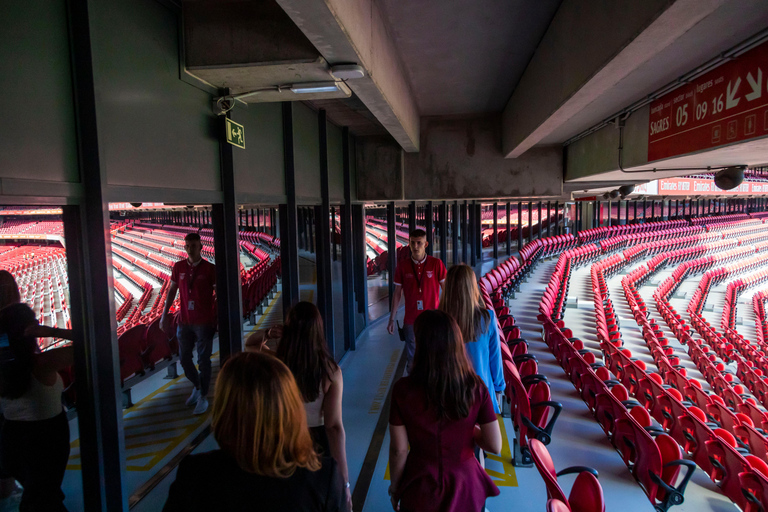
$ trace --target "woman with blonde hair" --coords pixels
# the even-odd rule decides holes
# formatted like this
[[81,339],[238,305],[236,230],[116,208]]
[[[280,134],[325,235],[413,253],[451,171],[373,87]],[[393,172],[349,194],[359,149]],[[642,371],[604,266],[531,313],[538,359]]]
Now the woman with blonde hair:
[[164,508],[165,512],[221,511],[232,512],[258,510],[262,511],[339,512],[345,507],[344,490],[337,463],[331,457],[319,457],[314,449],[307,425],[302,398],[291,372],[283,362],[266,352],[245,352],[232,357],[221,370],[216,383],[211,429],[221,449],[186,457],[182,460]]
[[[439,308],[453,317],[456,321],[464,339],[466,351],[475,371],[481,378],[489,390],[495,390],[497,394],[503,392],[505,388],[500,346],[501,340],[497,320],[493,309],[486,308],[481,302],[479,286],[473,270],[466,264],[452,266],[448,271]],[[492,392],[492,400],[495,413],[501,413],[498,401]]]

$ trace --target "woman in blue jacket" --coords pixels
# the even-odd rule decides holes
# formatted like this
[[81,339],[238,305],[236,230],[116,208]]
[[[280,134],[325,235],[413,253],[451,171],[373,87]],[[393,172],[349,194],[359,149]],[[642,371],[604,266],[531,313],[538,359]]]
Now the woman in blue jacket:
[[479,288],[476,277],[471,267],[462,264],[452,266],[448,271],[439,308],[454,317],[461,331],[468,356],[476,372],[486,385],[491,395],[495,413],[500,414],[499,402],[496,395],[505,389],[500,345],[501,341],[498,323],[493,309],[486,309],[481,301]]

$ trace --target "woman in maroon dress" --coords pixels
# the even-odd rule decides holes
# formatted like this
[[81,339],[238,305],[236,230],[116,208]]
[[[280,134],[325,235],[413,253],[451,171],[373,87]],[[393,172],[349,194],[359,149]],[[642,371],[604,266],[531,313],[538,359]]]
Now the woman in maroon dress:
[[393,509],[402,512],[481,512],[487,497],[499,495],[499,490],[481,467],[474,455],[475,444],[487,452],[499,453],[502,445],[501,435],[491,399],[485,384],[474,372],[466,354],[460,330],[453,318],[443,312],[435,310],[422,313],[415,322],[416,349],[412,374],[396,382],[393,390],[390,417],[390,453],[389,457],[391,481],[390,493]]

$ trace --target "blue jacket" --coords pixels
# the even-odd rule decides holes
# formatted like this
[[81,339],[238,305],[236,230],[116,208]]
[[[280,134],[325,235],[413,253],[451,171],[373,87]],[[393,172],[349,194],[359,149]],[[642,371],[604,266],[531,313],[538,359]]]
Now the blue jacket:
[[501,342],[497,319],[493,310],[489,308],[490,317],[489,326],[483,321],[481,327],[481,334],[477,340],[465,343],[467,354],[477,374],[487,386],[493,402],[495,412],[499,415],[501,411],[494,392],[503,392],[506,386],[503,373],[500,345]]

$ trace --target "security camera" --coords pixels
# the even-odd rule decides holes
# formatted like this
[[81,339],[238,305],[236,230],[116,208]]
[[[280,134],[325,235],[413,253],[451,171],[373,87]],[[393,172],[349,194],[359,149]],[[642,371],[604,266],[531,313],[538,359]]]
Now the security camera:
[[139,202],[131,202],[130,205],[135,208],[137,208],[141,207],[143,203]]
[[744,178],[744,171],[747,166],[733,166],[724,168],[717,173],[714,178],[715,185],[723,190],[730,190],[740,185]]
[[618,198],[620,194],[619,191],[620,190],[612,190],[614,191],[610,191],[609,194],[610,199],[614,199]]
[[618,191],[622,198],[622,199],[626,197],[631,194],[634,190],[635,189],[635,185],[633,184],[629,184],[631,185],[625,185],[619,188]]
[[213,113],[218,116],[224,115],[231,110],[234,106],[234,99],[227,97],[214,98],[212,107]]

